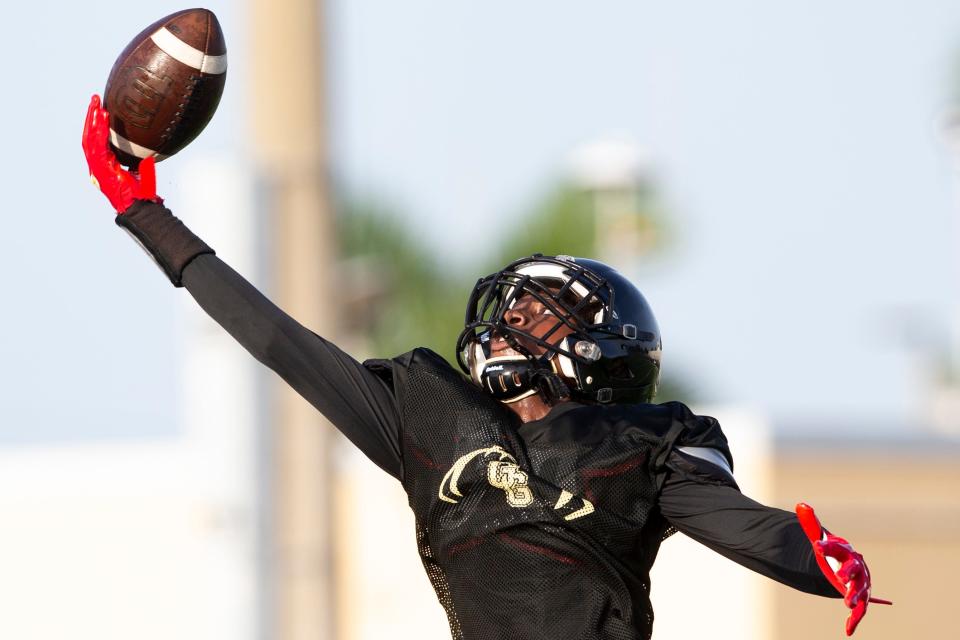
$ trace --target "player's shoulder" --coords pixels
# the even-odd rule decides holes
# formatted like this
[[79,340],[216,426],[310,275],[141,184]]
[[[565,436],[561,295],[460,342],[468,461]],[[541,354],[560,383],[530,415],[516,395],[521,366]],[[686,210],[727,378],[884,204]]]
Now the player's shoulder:
[[608,440],[621,440],[629,442],[645,441],[658,445],[664,445],[689,442],[709,446],[705,443],[725,441],[716,421],[711,418],[698,416],[683,404],[676,402],[657,404],[606,404],[567,402],[556,406],[545,419],[525,426],[524,431],[531,435],[537,432],[538,438],[553,441],[575,440],[582,443],[597,443]]
[[416,365],[430,366],[443,369],[454,369],[447,360],[431,349],[424,347],[417,347],[409,351],[389,359],[369,359],[363,362],[365,367],[378,372],[382,370],[392,370],[396,368],[409,368]]
[[693,411],[686,405],[680,402],[669,402],[661,405],[670,411],[672,416],[672,424],[678,433],[677,445],[711,447],[726,449],[729,444],[718,420],[711,416],[698,414]]
[[733,476],[733,459],[727,439],[718,421],[710,416],[697,414],[681,402],[671,402],[659,405],[670,411],[672,417],[671,432],[667,437],[669,441],[668,466],[675,471],[680,471],[688,477],[736,486]]
[[400,357],[407,366],[414,365],[419,365],[442,370],[455,372],[460,375],[459,370],[452,365],[442,356],[438,353],[427,347],[418,347]]
[[368,359],[362,365],[393,387],[395,391],[403,388],[410,379],[412,369],[426,370],[436,376],[454,383],[460,384],[466,380],[463,375],[438,353],[426,347],[418,347],[393,358],[385,359]]
[[710,416],[697,414],[686,405],[680,402],[669,402],[658,404],[631,404],[611,405],[607,411],[613,419],[608,421],[623,425],[623,429],[639,429],[645,434],[660,440],[665,456],[668,451],[681,452],[687,456],[704,459],[732,470],[732,458],[727,439],[718,421]]
[[686,405],[680,402],[673,401],[659,404],[626,404],[600,405],[611,420],[622,424],[642,426],[645,430],[659,437],[675,436],[678,442],[692,445],[697,444],[708,446],[713,442],[722,442],[725,446],[726,440],[718,421],[712,417],[696,414]]

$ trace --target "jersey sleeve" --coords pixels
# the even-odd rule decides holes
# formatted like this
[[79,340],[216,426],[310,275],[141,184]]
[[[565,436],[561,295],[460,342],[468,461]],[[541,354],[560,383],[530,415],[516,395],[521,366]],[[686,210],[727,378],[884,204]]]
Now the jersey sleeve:
[[793,513],[760,504],[741,493],[732,477],[718,465],[684,454],[680,448],[675,448],[670,454],[666,465],[668,470],[662,487],[659,504],[660,512],[671,526],[729,559],[770,578],[802,591],[829,597],[838,597],[838,593],[822,574],[816,562],[812,548]]
[[400,417],[390,378],[363,365],[331,343],[303,326],[280,309],[225,263],[213,254],[202,254],[193,259],[182,272],[182,283],[204,310],[259,361],[270,368],[319,411],[372,461],[397,479],[402,475],[399,431]]

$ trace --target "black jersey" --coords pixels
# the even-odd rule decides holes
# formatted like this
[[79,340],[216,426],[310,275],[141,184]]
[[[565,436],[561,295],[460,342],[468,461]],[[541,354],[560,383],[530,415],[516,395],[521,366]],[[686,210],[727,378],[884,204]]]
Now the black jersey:
[[416,518],[419,550],[431,582],[447,612],[453,637],[485,640],[577,638],[623,640],[650,637],[653,615],[649,599],[649,571],[668,525],[657,510],[657,496],[666,471],[664,463],[673,446],[694,440],[729,457],[726,442],[715,420],[694,416],[683,404],[587,406],[570,402],[558,406],[544,419],[522,425],[511,411],[485,394],[433,352],[419,349],[394,361],[390,372],[402,419],[403,483]]
[[[563,402],[541,420],[521,424],[511,411],[489,398],[434,353],[420,349],[390,361],[359,362],[292,319],[209,250],[182,253],[196,238],[161,205],[140,200],[123,215],[144,232],[136,236],[161,264],[180,264],[172,281],[185,286],[205,311],[256,358],[276,372],[381,468],[403,482],[416,516],[421,557],[451,622],[452,635],[470,640],[494,638],[646,638],[651,634],[648,572],[663,536],[671,526],[744,566],[805,592],[838,597],[818,568],[809,544],[793,513],[762,505],[741,494],[729,472],[730,455],[719,427],[712,419],[695,416],[681,404],[589,406]],[[687,452],[716,453],[720,467]]]

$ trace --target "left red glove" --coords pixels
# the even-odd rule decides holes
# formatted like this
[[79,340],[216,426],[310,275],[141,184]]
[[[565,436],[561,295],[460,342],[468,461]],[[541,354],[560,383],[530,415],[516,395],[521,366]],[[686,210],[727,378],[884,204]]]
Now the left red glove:
[[[812,544],[817,562],[824,575],[843,596],[845,605],[852,610],[846,622],[846,632],[848,636],[853,634],[866,612],[868,603],[893,604],[889,601],[870,597],[871,579],[869,570],[861,554],[855,551],[850,543],[843,538],[834,535],[822,527],[812,507],[804,503],[798,503],[796,507],[796,512],[802,528]],[[829,560],[834,560],[838,567],[834,569]]]
[[92,180],[106,196],[116,211],[122,214],[137,200],[148,200],[163,202],[156,193],[155,161],[153,157],[146,158],[139,163],[138,172],[129,171],[123,168],[108,145],[109,129],[109,113],[101,107],[100,97],[94,93],[89,104],[83,130],[82,145]]

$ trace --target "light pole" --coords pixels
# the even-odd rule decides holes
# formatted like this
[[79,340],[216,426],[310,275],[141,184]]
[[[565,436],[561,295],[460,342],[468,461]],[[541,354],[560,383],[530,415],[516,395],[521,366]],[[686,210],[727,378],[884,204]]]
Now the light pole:
[[[251,4],[250,26],[252,78],[250,99],[254,137],[254,156],[266,190],[269,226],[273,234],[271,251],[276,301],[286,312],[319,334],[332,338],[337,327],[327,279],[335,260],[334,230],[328,186],[329,163],[326,125],[323,3],[319,0],[254,0]],[[280,640],[314,640],[333,637],[330,545],[328,455],[329,427],[312,406],[278,382],[271,428],[270,492],[269,563],[272,600],[268,605],[268,636]]]

